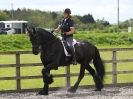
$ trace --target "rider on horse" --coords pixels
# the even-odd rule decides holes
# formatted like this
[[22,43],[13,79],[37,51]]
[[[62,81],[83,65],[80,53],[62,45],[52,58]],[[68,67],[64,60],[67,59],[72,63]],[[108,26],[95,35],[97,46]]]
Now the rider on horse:
[[75,53],[75,49],[73,43],[73,35],[75,31],[74,23],[72,19],[71,18],[71,10],[68,8],[67,7],[64,11],[64,18],[59,24],[57,28],[52,31],[53,32],[57,32],[61,31],[61,35],[64,41],[65,40],[67,42],[71,51],[72,56],[72,60],[73,64],[77,64],[76,59]]

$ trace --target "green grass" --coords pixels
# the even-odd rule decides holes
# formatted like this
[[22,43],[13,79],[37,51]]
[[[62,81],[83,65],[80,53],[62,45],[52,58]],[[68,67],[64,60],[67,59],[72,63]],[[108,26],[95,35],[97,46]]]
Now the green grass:
[[[133,47],[133,34],[131,33],[97,33],[86,31],[79,31],[75,34],[75,38],[79,40],[83,40],[88,41],[94,44],[99,48],[122,48]],[[27,35],[0,35],[0,51],[7,51],[26,50],[31,50],[31,44]],[[32,67],[34,66],[31,66],[27,67],[21,67],[21,76],[30,76],[41,75],[41,70],[43,67],[44,66]],[[29,80],[21,80],[22,86],[23,89],[28,88],[40,88],[43,86],[43,82],[42,79],[31,79]],[[14,80],[0,80],[0,90],[5,90],[16,89],[16,81]],[[27,54],[29,55],[21,55],[21,63],[41,63],[39,55],[38,56]],[[8,68],[0,68],[0,77],[14,77],[16,74],[16,68],[10,68],[12,67]],[[0,64],[15,64],[15,55],[0,55]],[[133,74],[123,74],[119,75],[118,76],[118,82],[120,83],[129,82],[133,82],[133,77],[132,79]],[[117,69],[121,71],[125,70],[129,70],[127,71],[133,70],[133,62],[131,63],[124,63],[118,64]],[[129,51],[127,52],[118,52],[118,59],[125,59],[129,58],[133,59],[133,51]],[[59,87],[60,86],[65,86],[65,77],[61,77],[63,78],[54,78],[55,82],[50,86],[54,87],[53,86]],[[86,77],[82,80],[81,85],[87,85],[94,84],[93,80],[91,76],[84,76]],[[111,60],[112,58],[112,53],[110,52],[101,52],[101,55],[103,59],[108,60],[108,59]],[[65,67],[61,67],[56,71],[54,70],[50,73],[55,74],[64,74],[65,72]],[[71,68],[71,73],[79,73],[79,65],[75,66],[72,65]],[[107,75],[105,78],[105,83],[109,84],[112,83],[112,77],[111,75]],[[106,71],[111,71],[112,69],[112,64],[106,64]],[[71,83],[72,85],[76,82],[77,78],[78,77],[71,77]]]
[[75,36],[76,39],[88,41],[96,45],[104,45],[109,46],[113,45],[113,46],[115,45],[119,46],[128,45],[132,45],[133,43],[133,34],[131,33],[97,33],[86,31],[79,31],[81,32],[77,32]]
[[[41,88],[43,86],[43,82],[42,79],[31,79],[29,80],[21,80],[22,87],[23,89],[32,88]],[[21,76],[30,76],[41,75],[41,68],[42,70],[43,66],[36,67],[30,66],[28,67],[21,67]],[[30,55],[21,55],[21,63],[38,63],[42,62],[40,60],[39,54],[38,56],[32,55],[28,54]],[[16,81],[14,80],[7,80],[1,81],[0,79],[0,90],[7,90],[14,89],[16,88],[15,83],[16,85]],[[13,67],[9,68],[0,68],[0,77],[14,77],[16,74],[15,75],[16,69]],[[13,55],[0,55],[0,64],[14,64],[15,62],[15,56]],[[133,82],[133,77],[132,79],[133,74],[119,74],[118,77],[118,82],[121,83],[129,82]],[[118,70],[121,71],[125,70],[128,71],[133,71],[133,62],[129,62],[131,63],[119,63],[117,67]],[[127,51],[129,52],[123,51],[119,52],[118,51],[118,55],[117,59],[125,59],[129,58],[133,59],[133,51]],[[63,78],[54,78],[55,82],[51,85],[49,86],[56,87],[54,86],[58,87],[65,86],[65,77],[61,77]],[[93,80],[91,76],[85,76],[83,80],[82,80],[80,85],[89,85],[94,84]],[[110,52],[101,52],[102,59],[108,60],[112,59],[112,53]],[[59,70],[54,70],[50,73],[55,74],[64,74],[65,72],[65,67],[60,67]],[[75,66],[71,65],[71,73],[79,73],[79,65]],[[105,79],[105,83],[108,84],[112,83],[112,76],[110,75],[106,75]],[[112,64],[106,64],[106,71],[111,71],[112,69]],[[78,77],[71,77],[71,85],[72,85],[76,82],[77,78]]]
[[28,50],[31,48],[31,44],[28,36],[23,34],[21,35],[16,34],[14,35],[0,35],[0,51],[5,51],[20,50],[27,50],[28,48]]
[[[105,46],[110,47],[114,46],[121,47],[129,45],[129,46],[133,46],[133,34],[131,33],[118,33],[120,34],[116,33],[96,33],[88,31],[77,31],[79,32],[75,33],[74,38],[76,38],[78,40],[83,40],[88,41],[96,45],[97,46],[101,46],[99,47],[103,46],[103,47]],[[28,36],[24,34],[23,35],[19,35],[15,34],[17,35],[0,35],[0,51],[10,51],[14,50],[12,51],[21,50],[31,50],[31,44]]]

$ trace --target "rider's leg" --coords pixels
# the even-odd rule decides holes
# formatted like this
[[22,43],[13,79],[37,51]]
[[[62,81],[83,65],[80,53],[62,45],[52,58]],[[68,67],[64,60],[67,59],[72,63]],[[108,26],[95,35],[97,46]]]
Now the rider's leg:
[[71,51],[72,57],[72,61],[75,66],[77,64],[76,59],[75,49],[73,43],[73,37],[69,37],[67,38],[66,39],[66,40],[68,44]]

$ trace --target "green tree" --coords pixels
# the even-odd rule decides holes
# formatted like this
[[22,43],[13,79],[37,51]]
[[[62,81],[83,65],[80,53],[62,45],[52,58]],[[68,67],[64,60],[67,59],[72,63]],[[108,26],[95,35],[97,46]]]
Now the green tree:
[[97,21],[96,19],[96,28],[100,29],[104,29],[106,27],[110,25],[110,23],[103,18],[102,20],[98,19]]
[[9,17],[7,13],[3,11],[0,10],[0,21],[4,21],[9,19]]
[[88,15],[81,16],[77,16],[81,22],[86,23],[84,24],[89,23],[95,23],[95,21],[92,15],[90,14],[86,14]]
[[125,21],[120,23],[119,28],[121,29],[125,29],[126,28],[127,29],[129,25],[130,25],[128,20]]

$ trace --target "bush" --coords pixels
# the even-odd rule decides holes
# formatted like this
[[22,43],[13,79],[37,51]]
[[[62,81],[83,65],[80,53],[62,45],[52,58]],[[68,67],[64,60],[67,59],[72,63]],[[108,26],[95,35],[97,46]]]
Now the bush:
[[92,33],[86,32],[81,31],[83,32],[78,32],[75,36],[76,39],[88,41],[96,45],[117,45],[115,46],[120,45],[129,45],[133,44],[133,35],[130,33],[118,33],[120,34],[116,33],[96,33],[92,32],[94,33],[90,32]]
[[0,50],[2,51],[17,50],[23,50],[30,49],[31,48],[31,44],[30,43],[27,35],[0,35]]
[[[111,45],[115,46],[122,45],[133,45],[133,34],[131,33],[96,33],[92,31],[77,31],[77,33],[75,33],[74,38],[78,39],[76,40],[81,40],[88,41],[96,45],[103,45],[101,46],[105,45],[109,46]],[[24,35],[0,35],[0,51],[4,51],[19,50],[31,50],[31,44],[29,40],[29,37],[28,36],[23,34]]]

